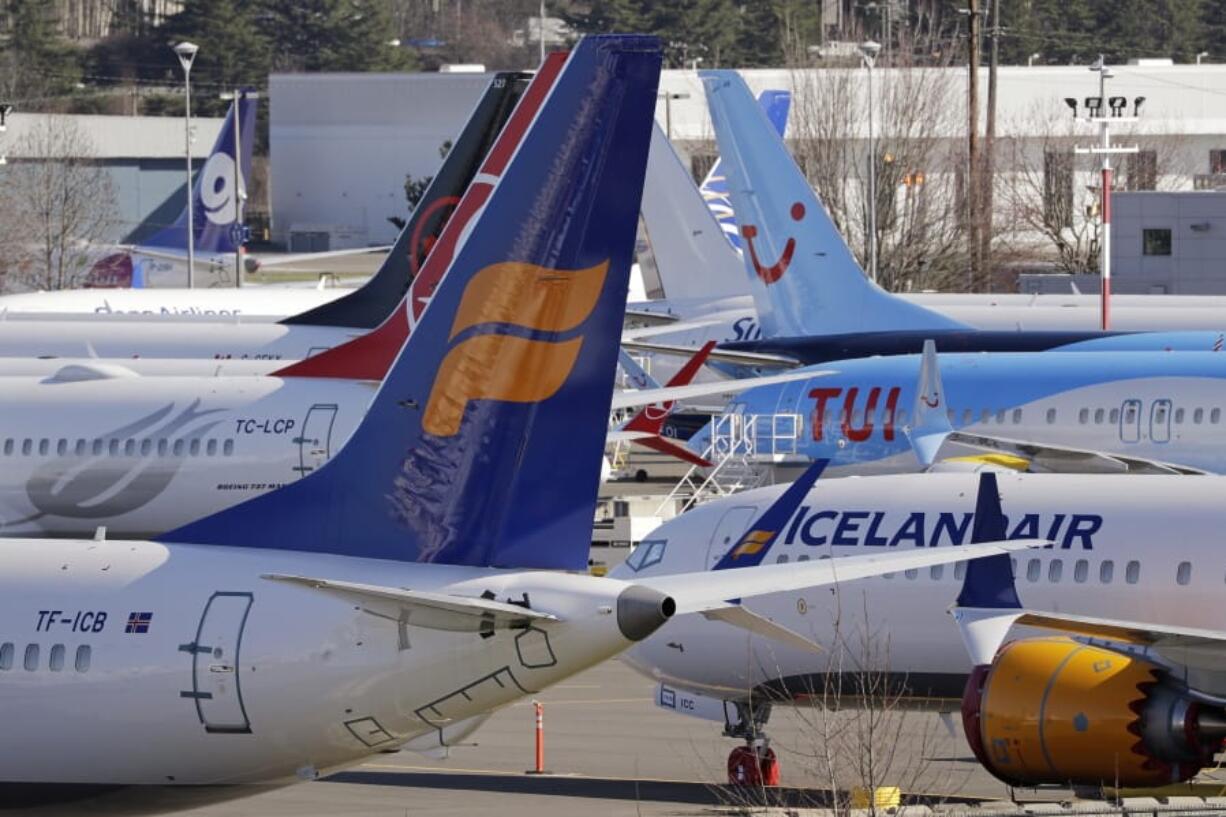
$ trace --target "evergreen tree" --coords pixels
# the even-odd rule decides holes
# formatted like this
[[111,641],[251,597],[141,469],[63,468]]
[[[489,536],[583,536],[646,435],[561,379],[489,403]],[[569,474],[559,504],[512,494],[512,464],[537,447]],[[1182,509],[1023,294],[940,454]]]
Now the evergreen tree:
[[[269,68],[268,59],[269,45],[259,30],[255,6],[247,0],[192,0],[166,25],[166,33],[175,41],[191,41],[200,47],[192,68],[192,87],[203,92],[193,96],[193,109],[204,115],[221,115],[230,103],[219,99],[219,92],[249,86],[258,87],[264,85]],[[153,52],[166,62],[168,76],[181,76],[177,58],[168,46]]]
[[392,43],[397,37],[387,0],[260,0],[264,10],[261,19],[262,28],[274,51],[273,70],[329,71],[378,71],[409,70],[414,66],[410,53]]
[[56,7],[41,0],[5,0],[2,6],[7,23],[0,61],[7,101],[26,107],[45,107],[52,103],[52,98],[72,93],[81,77],[77,51],[65,42],[57,32]]

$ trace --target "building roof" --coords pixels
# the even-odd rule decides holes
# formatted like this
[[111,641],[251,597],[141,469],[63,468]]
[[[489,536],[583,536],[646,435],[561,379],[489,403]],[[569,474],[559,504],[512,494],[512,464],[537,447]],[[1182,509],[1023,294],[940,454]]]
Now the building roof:
[[[0,152],[10,158],[34,159],[41,158],[26,151],[22,136],[35,132],[42,122],[75,122],[88,137],[89,144],[85,149],[98,159],[148,159],[185,158],[184,121],[182,117],[81,115],[24,113],[17,111],[6,117],[6,131],[0,137]],[[207,156],[220,131],[224,120],[220,118],[193,116],[193,157]]]

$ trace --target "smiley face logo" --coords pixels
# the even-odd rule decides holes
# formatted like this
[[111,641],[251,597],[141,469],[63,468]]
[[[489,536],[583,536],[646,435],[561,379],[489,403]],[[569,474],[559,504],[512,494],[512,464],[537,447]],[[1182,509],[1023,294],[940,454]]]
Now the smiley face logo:
[[[787,270],[795,252],[796,242],[794,237],[788,237],[781,256],[775,263],[768,266],[763,264],[759,258],[754,245],[754,241],[758,233],[757,226],[746,224],[741,226],[741,232],[746,241],[752,263],[756,274],[765,284],[770,285],[780,280]],[[805,207],[801,202],[795,202],[790,209],[790,215],[793,221],[800,222],[805,214]]]

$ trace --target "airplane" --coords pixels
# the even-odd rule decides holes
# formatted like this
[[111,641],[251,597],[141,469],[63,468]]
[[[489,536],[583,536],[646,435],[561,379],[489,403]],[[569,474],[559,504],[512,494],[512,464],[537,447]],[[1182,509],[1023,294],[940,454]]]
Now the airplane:
[[[221,303],[230,303],[229,315],[161,315],[119,314],[115,307],[106,315],[51,315],[0,313],[0,357],[135,358],[298,361],[378,327],[392,316],[412,278],[419,272],[464,191],[528,85],[531,74],[504,71],[493,78],[421,200],[376,274],[363,286],[329,302],[271,323],[224,298],[253,299],[257,309],[270,311],[269,300],[285,297],[290,304],[296,290],[279,288],[228,290]],[[99,290],[97,297],[110,298],[115,290]],[[175,300],[168,310],[183,312]],[[201,303],[218,296],[206,295]],[[158,294],[140,297],[163,298]]]
[[[1124,348],[1212,348],[1219,331],[1130,332],[1122,329],[1103,332],[1083,328],[1062,330],[980,329],[883,290],[868,280],[775,130],[736,71],[702,71],[702,77],[733,200],[745,241],[744,268],[757,315],[743,315],[732,323],[736,340],[721,344],[712,355],[712,362],[753,367],[822,363],[856,357],[918,353],[924,340],[933,337],[944,351],[1042,351],[1094,340],[1093,350]],[[725,341],[729,324],[725,321],[705,329],[690,329],[671,340],[666,333],[628,342],[627,348],[646,353],[687,355],[707,340]],[[1148,314],[1164,316],[1152,326],[1179,326],[1179,317],[1198,313],[1193,309],[1150,310]],[[708,233],[714,220],[707,218]]]
[[[409,333],[404,315],[419,311],[487,191],[481,187],[467,192],[438,242],[446,251],[429,255],[393,320],[324,357],[269,367],[269,361],[78,360],[16,360],[30,376],[0,378],[0,536],[81,536],[105,526],[113,536],[145,537],[159,534],[296,481],[316,471],[341,449],[365,415],[378,384],[396,363],[408,368],[414,361],[400,354]],[[704,358],[698,357],[669,386],[616,394],[612,403],[616,410],[645,406],[625,427],[608,434],[701,462],[684,447],[661,437],[669,401],[744,389],[755,381],[686,385]],[[480,167],[483,180],[496,181],[503,167],[495,159],[513,153],[525,125],[538,111],[563,63],[554,57],[526,90],[521,103]],[[775,382],[803,373],[775,376]]]
[[[1082,352],[939,354],[930,340],[921,354],[846,360],[822,366],[820,379],[746,389],[728,404],[726,413],[780,418],[767,433],[759,425],[758,452],[786,456],[795,462],[830,459],[830,475],[866,475],[996,465],[1041,472],[1226,474],[1226,450],[1223,446],[1221,405],[1226,404],[1226,356],[1218,352]],[[709,425],[685,443],[698,454],[709,445],[713,428]]]
[[655,37],[607,36],[580,40],[535,119],[507,125],[527,128],[517,152],[490,156],[507,167],[494,184],[481,177],[469,192],[486,204],[471,227],[482,240],[465,242],[449,264],[402,353],[417,365],[395,367],[349,446],[304,480],[148,541],[24,539],[0,547],[0,676],[11,701],[0,751],[0,794],[7,806],[57,806],[58,814],[176,807],[235,798],[321,776],[383,751],[444,751],[477,729],[491,712],[618,653],[680,613],[710,614],[771,633],[769,623],[742,614],[744,603],[769,589],[783,590],[1011,551],[1018,543],[992,543],[973,548],[843,560],[837,579],[831,563],[728,571],[716,577],[675,576],[628,582],[585,574],[590,522],[622,317],[662,51]]
[[[1051,731],[1047,746],[1063,763],[1102,762],[1097,775],[1113,773],[1116,749],[1136,746],[1141,756],[1118,757],[1121,771],[1131,773],[1150,756],[1162,760],[1163,740],[1180,739],[1193,724],[1185,705],[1197,701],[1209,735],[1220,737],[1221,707],[1226,698],[1218,656],[1191,636],[1197,628],[1221,630],[1217,612],[1225,561],[1217,556],[1226,513],[1221,500],[1226,481],[1218,477],[1140,476],[1128,479],[1090,475],[1022,474],[989,471],[814,480],[822,467],[817,462],[796,483],[760,488],[705,503],[657,527],[610,576],[628,581],[668,574],[751,565],[800,567],[866,553],[957,551],[983,539],[977,493],[984,483],[998,485],[1008,517],[985,538],[1025,537],[1050,541],[1048,547],[1016,555],[1013,570],[1030,610],[1059,611],[1039,615],[1149,622],[1093,631],[1068,625],[1065,632],[1132,643],[1155,668],[1124,660],[1110,665],[1128,674],[1074,704],[1069,695],[1090,682],[1090,664],[1112,658],[1086,646],[1044,722]],[[725,734],[758,748],[766,741],[771,709],[825,698],[832,705],[855,705],[855,673],[870,671],[883,686],[907,696],[907,706],[953,710],[966,691],[980,689],[984,677],[968,686],[973,667],[990,663],[992,645],[972,660],[952,632],[947,613],[969,568],[958,565],[895,572],[839,590],[780,592],[745,605],[791,636],[748,635],[701,616],[680,615],[622,656],[624,661],[657,684],[655,704],[665,711],[713,721]],[[1045,779],[1035,730],[1044,688],[1061,679],[1056,666],[1076,648],[1047,640],[1010,656],[1006,645],[977,709],[993,773],[1029,786]],[[1068,718],[1085,711],[1091,726],[1085,735],[1073,735]],[[1153,729],[1142,742],[1132,733],[1143,708]],[[1061,766],[1052,783],[1077,779],[1076,765]],[[1007,746],[1013,765],[1003,765],[997,752],[1006,737],[1021,741]],[[808,639],[827,651],[818,658],[796,638]],[[770,525],[760,521],[767,506],[777,512]],[[1011,667],[1033,666],[1009,682]],[[872,651],[861,644],[864,633],[873,634]],[[1137,689],[1142,678],[1157,684]],[[1183,720],[1157,717],[1159,710]]]

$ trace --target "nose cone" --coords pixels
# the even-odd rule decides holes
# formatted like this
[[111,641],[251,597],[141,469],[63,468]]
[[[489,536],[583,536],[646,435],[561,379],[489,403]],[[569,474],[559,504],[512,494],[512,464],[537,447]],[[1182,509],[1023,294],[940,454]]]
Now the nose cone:
[[672,597],[650,588],[639,585],[631,585],[619,594],[616,605],[617,625],[623,636],[630,641],[640,641],[653,633],[669,619],[676,611],[676,604]]

